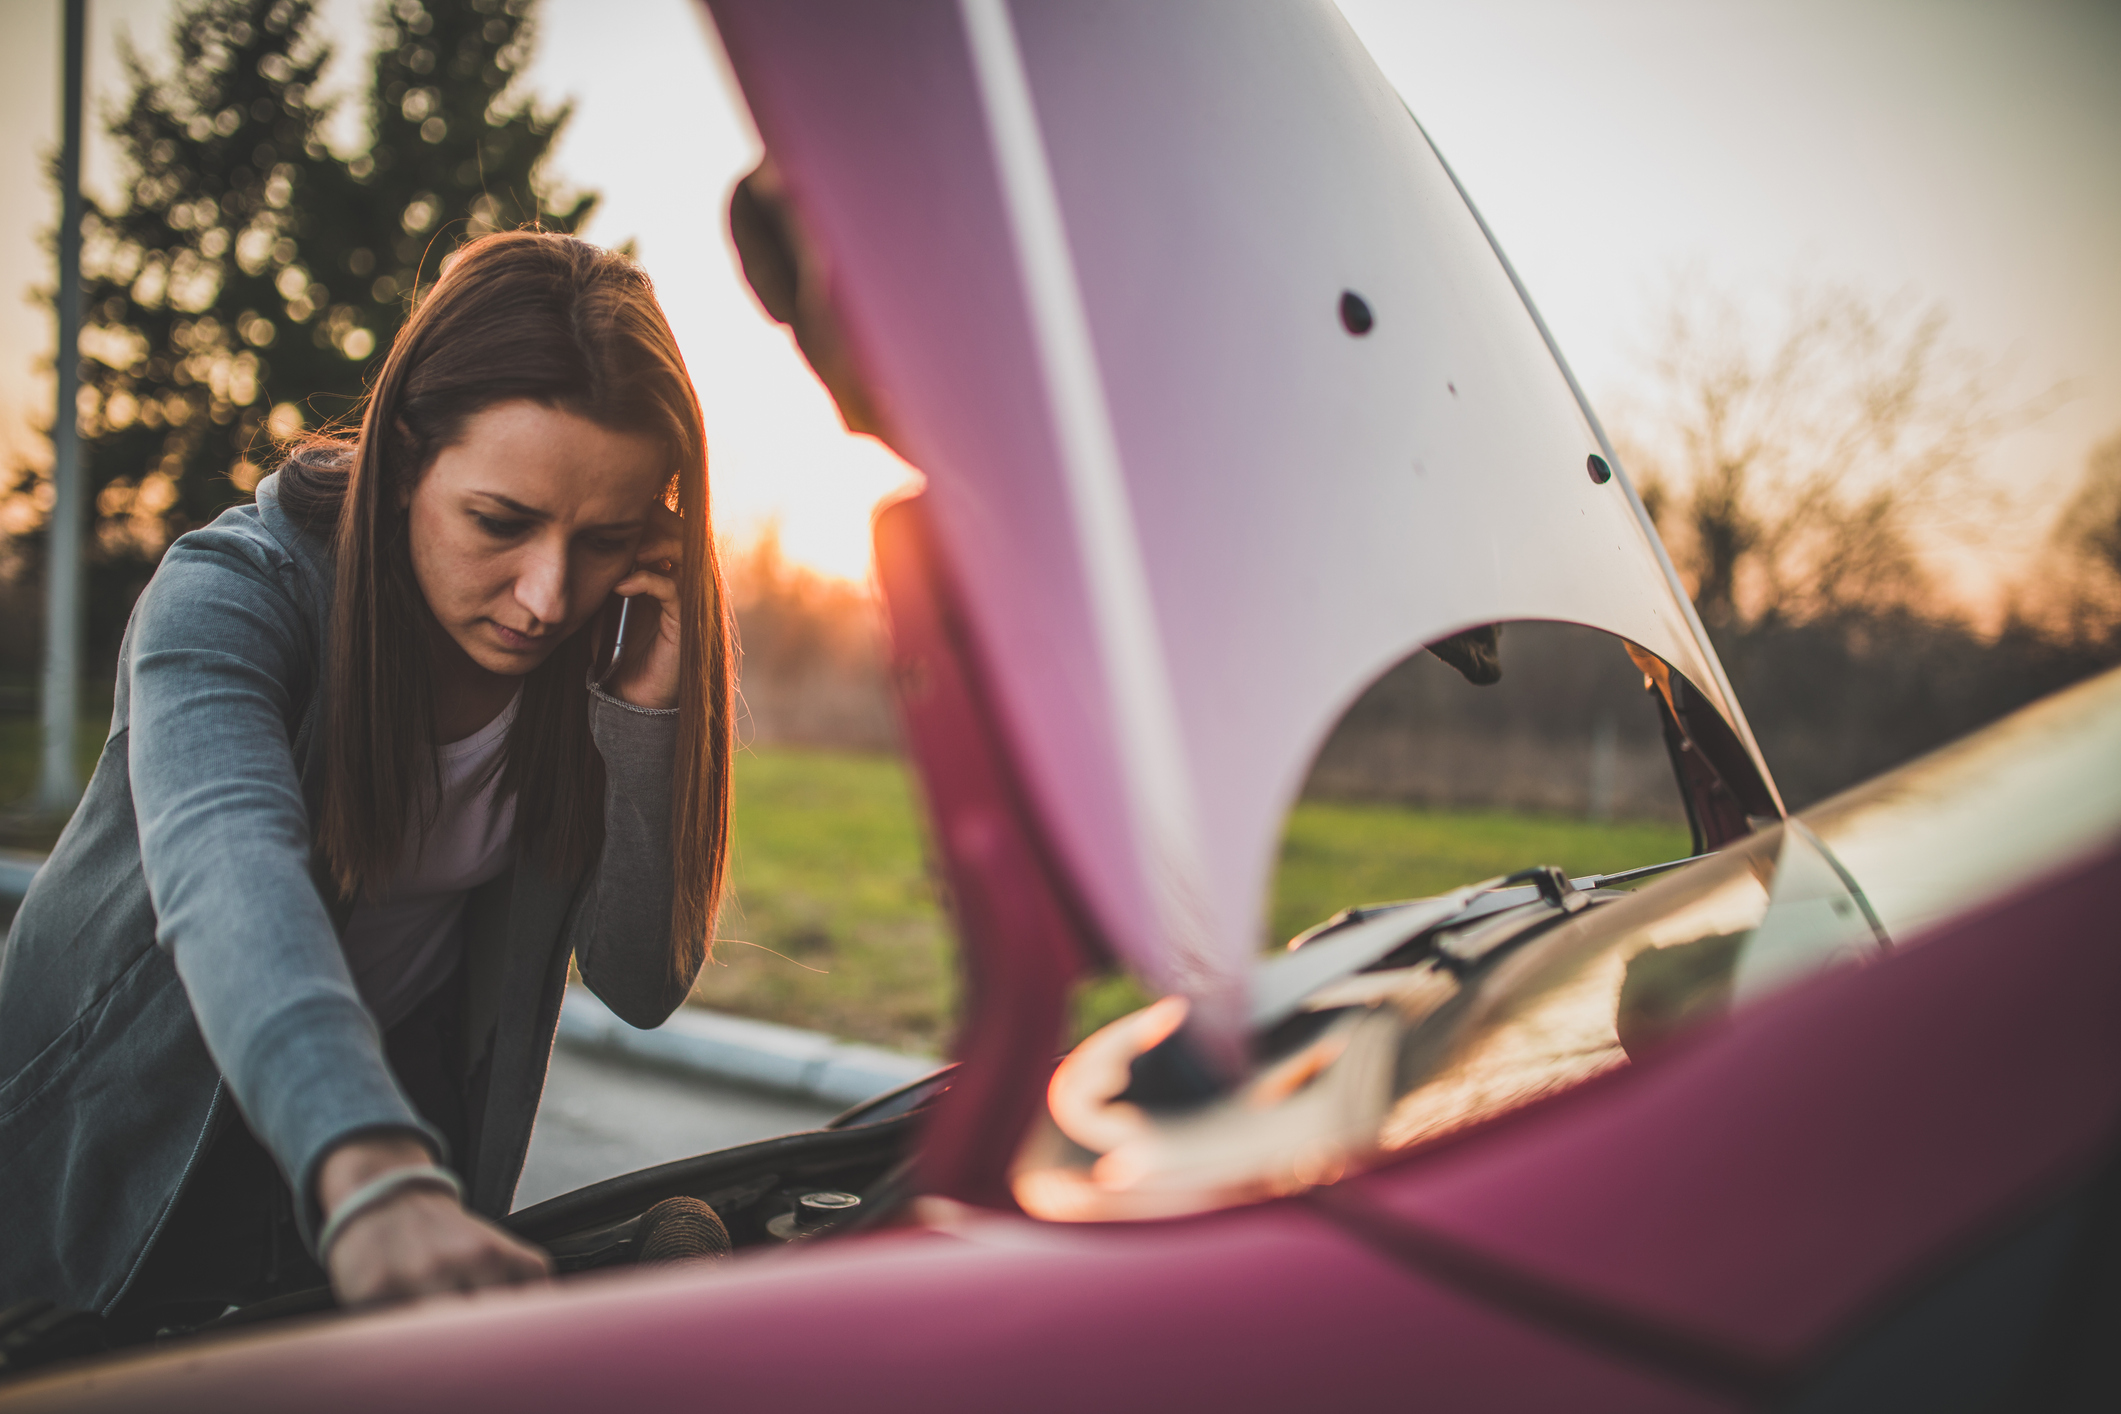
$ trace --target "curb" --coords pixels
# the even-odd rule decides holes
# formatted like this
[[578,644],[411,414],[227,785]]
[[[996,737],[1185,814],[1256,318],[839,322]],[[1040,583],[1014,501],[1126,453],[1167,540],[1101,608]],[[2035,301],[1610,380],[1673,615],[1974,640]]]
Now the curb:
[[654,1030],[640,1030],[621,1020],[583,986],[569,986],[559,1020],[558,1039],[571,1048],[677,1072],[690,1076],[848,1107],[935,1072],[940,1061],[843,1041],[826,1034],[685,1006]]
[[[940,1061],[848,1042],[820,1033],[684,1006],[657,1029],[643,1031],[623,1021],[583,986],[569,985],[558,1024],[558,1041],[573,1048],[714,1082],[774,1092],[846,1108],[925,1076],[940,1068]],[[43,861],[43,855],[0,849],[0,913],[10,918]]]

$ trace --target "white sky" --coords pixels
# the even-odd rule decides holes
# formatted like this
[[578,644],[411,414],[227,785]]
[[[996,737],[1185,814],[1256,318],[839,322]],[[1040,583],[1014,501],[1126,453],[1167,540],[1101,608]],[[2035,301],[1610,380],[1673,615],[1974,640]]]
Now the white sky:
[[[1776,291],[1799,276],[1942,300],[1960,342],[2012,364],[2020,397],[2067,380],[2075,396],[2055,414],[2000,446],[1989,470],[2027,508],[2000,543],[1999,559],[2022,559],[2044,533],[2035,512],[2060,500],[2096,442],[2121,430],[2121,10],[2096,0],[1867,0],[1728,0],[1485,0],[1339,0],[1345,12],[1480,204],[1596,402],[1624,391],[1651,309],[1673,270],[1694,265],[1728,286]],[[543,0],[542,38],[530,81],[541,96],[578,103],[555,165],[561,177],[604,193],[592,238],[637,241],[686,352],[705,405],[719,517],[737,534],[775,516],[793,558],[854,578],[866,569],[868,509],[905,471],[875,443],[848,436],[784,333],[758,313],[733,263],[722,217],[728,187],[753,159],[757,144],[692,0]],[[39,236],[55,215],[40,164],[56,135],[59,0],[0,0],[0,284],[19,290],[51,278]],[[31,413],[48,403],[49,314],[0,293],[0,453],[32,454]],[[90,0],[93,103],[115,103],[123,88],[114,35],[128,27],[143,51],[159,53],[168,0]],[[366,0],[324,0],[343,52],[336,82],[350,88],[365,38]],[[91,188],[108,192],[114,173],[101,142],[90,149]]]

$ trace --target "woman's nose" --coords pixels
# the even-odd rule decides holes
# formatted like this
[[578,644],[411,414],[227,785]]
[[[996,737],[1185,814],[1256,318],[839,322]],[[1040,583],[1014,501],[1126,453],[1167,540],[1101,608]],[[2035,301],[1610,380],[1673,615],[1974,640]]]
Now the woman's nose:
[[520,605],[543,625],[563,623],[567,616],[567,568],[565,552],[534,550],[516,580],[514,594]]

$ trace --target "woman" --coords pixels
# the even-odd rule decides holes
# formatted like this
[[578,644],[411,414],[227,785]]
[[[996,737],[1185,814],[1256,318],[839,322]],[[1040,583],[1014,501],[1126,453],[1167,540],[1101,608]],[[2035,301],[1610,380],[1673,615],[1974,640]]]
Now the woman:
[[465,246],[399,334],[370,395],[357,441],[305,445],[242,506],[173,544],[135,610],[121,650],[111,734],[83,801],[21,906],[0,975],[0,1305],[35,1296],[105,1312],[126,1331],[147,1333],[324,1278],[346,1305],[543,1277],[546,1259],[490,1222],[508,1211],[531,1131],[569,965],[628,1022],[654,1027],[683,1000],[703,960],[720,891],[728,817],[730,651],[709,518],[698,399],[645,275],[629,261],[569,237],[520,231]]

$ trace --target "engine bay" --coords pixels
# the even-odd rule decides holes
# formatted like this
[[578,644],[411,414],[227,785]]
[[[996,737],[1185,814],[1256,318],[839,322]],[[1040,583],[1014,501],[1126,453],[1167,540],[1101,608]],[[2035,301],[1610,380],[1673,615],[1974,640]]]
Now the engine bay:
[[927,1078],[860,1105],[820,1129],[782,1136],[629,1173],[567,1193],[512,1214],[504,1226],[549,1251],[561,1275],[715,1252],[682,1252],[660,1257],[653,1251],[657,1231],[678,1209],[664,1206],[684,1198],[707,1206],[722,1224],[732,1251],[810,1241],[868,1228],[890,1217],[907,1198],[910,1140],[923,1108],[947,1085],[947,1074]]

